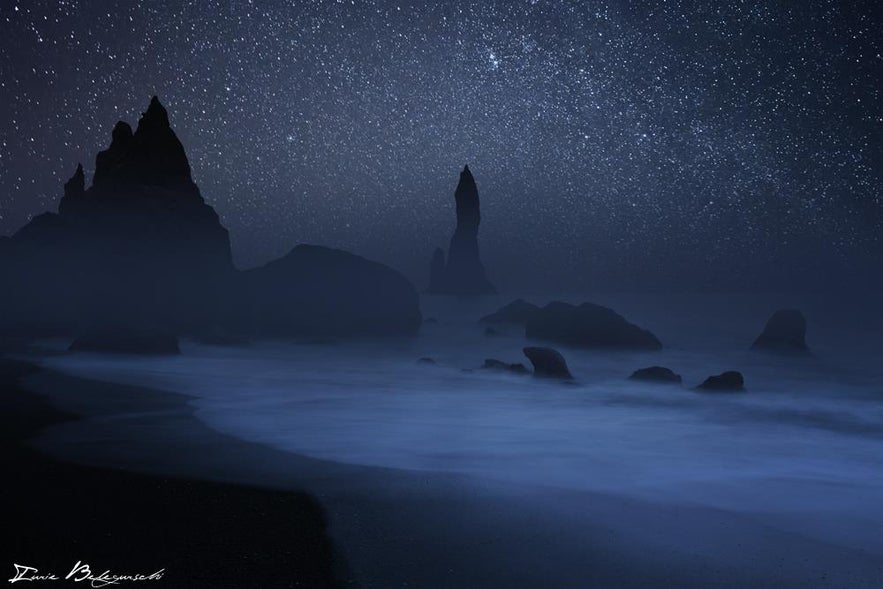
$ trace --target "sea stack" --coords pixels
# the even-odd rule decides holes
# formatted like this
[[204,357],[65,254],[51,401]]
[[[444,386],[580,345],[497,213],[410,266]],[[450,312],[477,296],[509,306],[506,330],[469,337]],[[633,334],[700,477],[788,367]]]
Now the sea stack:
[[769,351],[788,354],[805,355],[810,354],[805,340],[807,325],[805,317],[799,310],[791,309],[780,309],[775,312],[767,322],[762,333],[755,341],[752,346],[753,350]]
[[467,164],[461,173],[455,193],[457,226],[451,240],[446,263],[441,248],[435,250],[431,264],[431,277],[428,292],[433,294],[476,295],[495,294],[496,290],[486,277],[485,270],[480,258],[478,243],[478,233],[480,222],[480,207],[479,196],[475,180]]

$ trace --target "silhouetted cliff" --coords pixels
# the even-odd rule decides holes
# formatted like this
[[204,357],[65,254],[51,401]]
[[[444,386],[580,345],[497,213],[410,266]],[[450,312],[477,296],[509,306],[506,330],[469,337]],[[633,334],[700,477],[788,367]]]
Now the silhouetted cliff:
[[170,126],[167,112],[155,96],[139,121],[135,132],[123,121],[115,126],[110,147],[98,154],[92,186],[87,189],[82,165],[65,185],[58,214],[48,213],[38,216],[14,235],[0,258],[4,272],[13,278],[10,289],[2,295],[7,324],[12,323],[25,330],[72,330],[84,324],[122,324],[169,325],[186,330],[211,320],[217,293],[226,288],[234,272],[227,232],[213,209],[205,204],[190,176],[190,168],[183,147]]
[[[82,165],[65,185],[58,213],[40,214],[8,240],[0,241],[0,270],[9,284],[0,295],[0,328],[35,333],[76,333],[97,327],[159,328],[174,333],[202,333],[234,324],[259,335],[259,325],[242,326],[244,317],[255,317],[239,308],[244,283],[252,280],[233,268],[228,234],[213,208],[206,204],[191,176],[190,166],[182,144],[170,126],[168,112],[155,96],[133,131],[125,121],[116,123],[109,148],[97,154],[92,185],[87,189]],[[413,316],[420,314],[412,286],[405,280],[382,279],[394,271],[377,264],[368,271],[361,265],[339,281],[353,291],[340,298],[329,292],[317,268],[325,261],[339,259],[317,256],[311,263],[290,268],[295,275],[306,267],[301,277],[280,277],[266,286],[271,289],[297,281],[301,294],[315,288],[324,293],[324,298],[308,297],[299,310],[309,316],[313,304],[320,311],[347,317],[362,313],[379,317],[400,332],[415,332]],[[391,289],[385,294],[402,303],[399,322],[379,311],[379,300],[368,297],[360,304],[351,304],[363,278],[370,285],[375,280]],[[249,300],[262,300],[267,297],[248,288]],[[339,276],[350,270],[350,266],[332,269]],[[346,325],[339,324],[334,333],[346,334]]]

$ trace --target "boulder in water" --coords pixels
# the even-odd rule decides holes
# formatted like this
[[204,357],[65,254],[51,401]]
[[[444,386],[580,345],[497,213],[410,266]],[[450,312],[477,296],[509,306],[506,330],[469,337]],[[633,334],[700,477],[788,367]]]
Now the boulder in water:
[[544,347],[524,347],[523,352],[533,365],[534,369],[534,375],[537,376],[569,379],[573,378],[568,368],[564,357],[555,349]]
[[484,363],[482,367],[484,369],[503,371],[518,374],[529,374],[528,370],[522,363],[507,363],[497,359],[485,359]]
[[683,378],[668,368],[660,366],[652,366],[640,369],[632,373],[629,379],[636,380],[668,384],[680,384]]
[[745,390],[743,377],[741,373],[737,371],[727,371],[717,375],[709,376],[704,382],[698,385],[697,389],[710,392],[740,392]]

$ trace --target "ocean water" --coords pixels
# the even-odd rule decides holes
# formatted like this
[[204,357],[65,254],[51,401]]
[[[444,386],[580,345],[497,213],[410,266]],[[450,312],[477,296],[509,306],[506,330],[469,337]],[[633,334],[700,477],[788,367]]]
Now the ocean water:
[[[883,318],[871,301],[788,295],[600,295],[564,298],[573,302],[588,300],[612,306],[630,320],[655,332],[667,347],[661,352],[598,352],[552,345],[563,353],[576,379],[572,384],[478,369],[486,357],[529,364],[520,351],[528,342],[519,328],[501,327],[502,333],[488,336],[476,320],[512,297],[471,300],[428,298],[423,301],[424,316],[432,319],[417,337],[345,341],[262,341],[239,347],[217,347],[184,342],[180,358],[142,358],[81,354],[52,357],[46,363],[72,374],[116,382],[156,387],[192,395],[197,417],[214,430],[289,452],[331,461],[420,472],[445,472],[503,483],[511,488],[597,491],[660,503],[699,505],[758,515],[775,525],[820,540],[883,556]],[[811,358],[782,357],[747,351],[773,310],[783,307],[800,307],[808,317]],[[708,375],[731,369],[743,372],[748,390],[742,394],[701,394],[692,389]],[[684,376],[683,387],[639,383],[626,379],[633,370],[663,364]],[[433,357],[435,365],[417,363],[420,357]]]

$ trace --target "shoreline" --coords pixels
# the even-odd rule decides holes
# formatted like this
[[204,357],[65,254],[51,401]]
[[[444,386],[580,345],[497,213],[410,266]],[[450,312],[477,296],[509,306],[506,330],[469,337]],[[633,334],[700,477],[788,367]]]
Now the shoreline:
[[[152,473],[277,489],[303,488],[321,501],[329,518],[329,531],[357,587],[413,586],[486,586],[637,587],[658,586],[707,587],[711,578],[717,587],[875,586],[883,576],[879,555],[866,554],[768,527],[760,518],[702,507],[656,505],[624,498],[555,489],[533,490],[525,497],[522,490],[460,476],[340,464],[299,456],[216,432],[198,420],[185,395],[79,378],[45,370],[27,380],[25,388],[53,398],[53,403],[85,416],[82,420],[51,425],[33,442],[38,449],[72,459]],[[702,522],[674,543],[666,535],[686,521]],[[781,547],[769,554],[769,546]]]
[[0,359],[0,417],[3,421],[2,463],[5,471],[15,475],[6,485],[3,517],[7,551],[2,565],[15,576],[14,564],[37,569],[26,574],[56,576],[57,580],[31,581],[37,585],[74,586],[79,574],[64,580],[77,563],[87,564],[95,576],[109,569],[115,575],[159,574],[159,579],[140,582],[149,586],[220,587],[224,586],[297,587],[342,587],[341,570],[328,535],[326,516],[319,502],[305,493],[272,491],[254,487],[135,473],[119,469],[81,465],[60,460],[33,447],[30,441],[43,430],[79,422],[81,415],[58,409],[20,381],[41,371],[29,363]]

